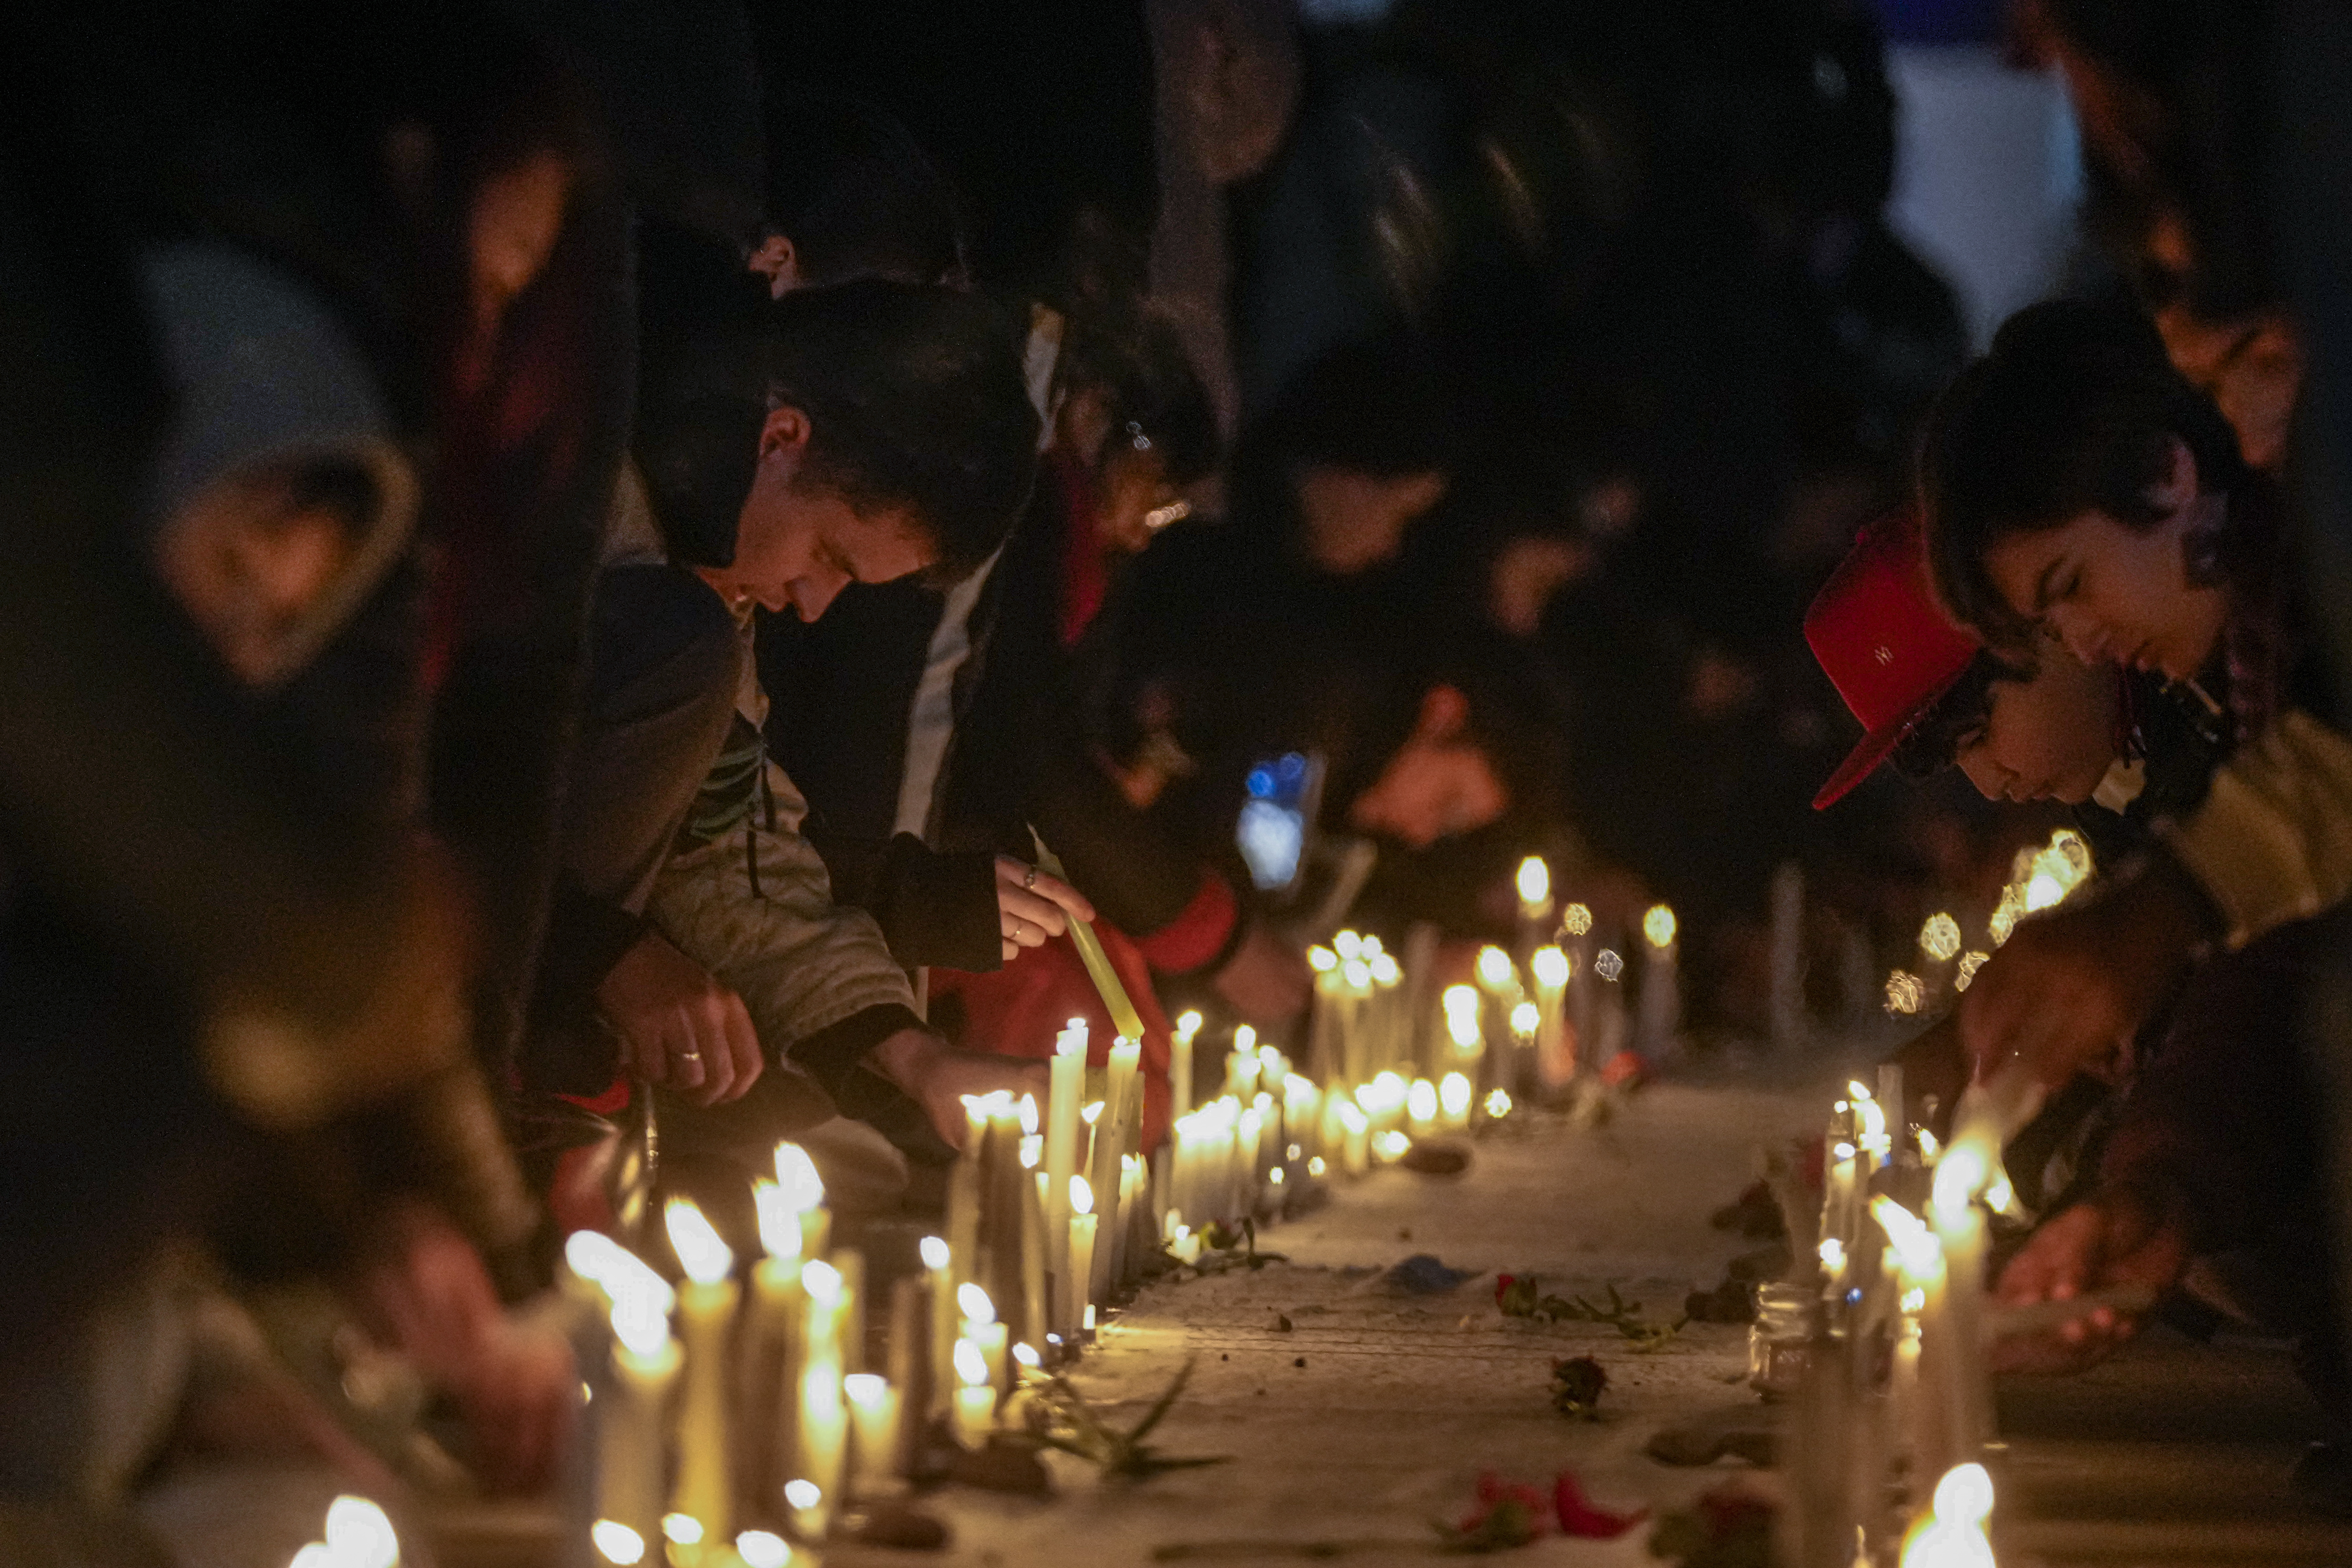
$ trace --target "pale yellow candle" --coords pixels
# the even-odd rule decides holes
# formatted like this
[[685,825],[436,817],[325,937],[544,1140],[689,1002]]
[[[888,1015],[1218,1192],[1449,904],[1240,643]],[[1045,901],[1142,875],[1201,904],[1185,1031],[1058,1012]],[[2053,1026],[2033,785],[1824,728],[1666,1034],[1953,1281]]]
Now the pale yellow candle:
[[1555,944],[1539,948],[1530,956],[1529,972],[1534,984],[1537,1021],[1535,1042],[1538,1074],[1542,1082],[1550,1087],[1562,1087],[1573,1079],[1576,1068],[1576,1047],[1567,1026],[1565,1000],[1572,972],[1572,963],[1564,950]]
[[753,1195],[764,1256],[753,1268],[751,1321],[744,1363],[740,1442],[743,1448],[742,1477],[749,1492],[764,1497],[789,1476],[795,1458],[801,1337],[806,1300],[803,1287],[802,1209],[794,1205],[777,1182],[755,1179]]
[[801,1391],[799,1479],[807,1480],[816,1490],[814,1503],[796,1508],[797,1522],[806,1537],[822,1541],[843,1498],[848,1417],[844,1400],[844,1378],[837,1361],[812,1360],[803,1373]]
[[1406,1129],[1410,1136],[1417,1140],[1426,1138],[1434,1131],[1440,1108],[1436,1086],[1429,1079],[1416,1079],[1408,1088],[1406,1102]]
[[966,1447],[976,1450],[985,1446],[994,1424],[997,1398],[982,1350],[968,1338],[956,1342],[953,1359],[959,1383],[954,1398],[955,1428],[959,1441]]
[[1081,1111],[1087,1047],[1087,1026],[1084,1018],[1073,1018],[1056,1038],[1055,1054],[1049,1066],[1049,1087],[1045,1129],[1045,1172],[1046,1178],[1047,1268],[1060,1289],[1067,1277],[1066,1239],[1066,1184],[1079,1170]]
[[846,1397],[854,1437],[853,1460],[849,1472],[848,1490],[851,1496],[870,1495],[887,1489],[895,1473],[898,1443],[901,1394],[886,1379],[874,1373],[856,1373],[843,1378],[843,1392]]
[[1437,1085],[1440,1125],[1450,1131],[1464,1131],[1468,1127],[1474,1094],[1473,1086],[1466,1076],[1459,1072],[1447,1072]]
[[740,1293],[730,1276],[733,1254],[690,1198],[671,1198],[664,1214],[672,1246],[689,1279],[678,1294],[678,1310],[687,1371],[678,1419],[678,1469],[670,1510],[698,1521],[705,1537],[720,1541],[731,1534],[731,1485],[728,1388],[730,1334]]
[[1342,1131],[1341,1169],[1350,1176],[1361,1176],[1368,1171],[1370,1160],[1369,1146],[1370,1119],[1354,1101],[1340,1099],[1337,1103],[1337,1110]]
[[654,1277],[660,1292],[618,1281],[611,1310],[614,1375],[598,1411],[600,1518],[635,1537],[641,1550],[657,1538],[667,1467],[667,1404],[685,1356],[681,1345],[671,1336],[664,1300],[669,1288]]
[[824,1181],[805,1151],[796,1144],[786,1142],[776,1145],[774,1159],[778,1184],[786,1205],[795,1213],[802,1237],[801,1255],[807,1259],[825,1258],[830,1247],[831,1215],[824,1205]]
[[1094,1194],[1085,1177],[1073,1177],[1070,1189],[1072,1215],[1069,1241],[1072,1262],[1072,1277],[1080,1286],[1073,1300],[1075,1310],[1065,1331],[1065,1343],[1074,1343],[1076,1338],[1093,1330],[1095,1304],[1087,1282],[1092,1279],[1092,1260],[1096,1247],[1097,1217],[1094,1213]]
[[980,1347],[985,1358],[991,1386],[1003,1390],[1006,1385],[1007,1326],[997,1320],[992,1299],[982,1286],[968,1282],[958,1288],[958,1302],[961,1317],[960,1336]]
[[819,1259],[803,1264],[802,1285],[808,1300],[803,1343],[803,1361],[807,1364],[829,1363],[838,1372],[844,1363],[842,1334],[848,1297],[843,1274],[834,1264]]
[[1194,1040],[1203,1025],[1202,1014],[1195,1010],[1187,1010],[1179,1016],[1171,1038],[1171,1120],[1189,1114],[1192,1108]]
[[951,1373],[957,1319],[949,1244],[940,1237],[924,1237],[919,1246],[925,1271],[925,1287],[928,1294],[930,1333],[928,1384],[932,1417],[944,1417],[951,1412],[954,1383]]

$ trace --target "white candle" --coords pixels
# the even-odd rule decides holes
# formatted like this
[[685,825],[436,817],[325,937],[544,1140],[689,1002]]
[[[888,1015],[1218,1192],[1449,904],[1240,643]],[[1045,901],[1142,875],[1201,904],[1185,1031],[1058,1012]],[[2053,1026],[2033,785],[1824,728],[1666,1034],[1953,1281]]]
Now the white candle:
[[740,1290],[731,1279],[732,1254],[696,1205],[687,1198],[671,1198],[664,1214],[672,1246],[689,1279],[677,1296],[687,1377],[678,1418],[679,1462],[670,1510],[698,1521],[703,1535],[717,1541],[731,1534],[732,1479],[730,1470],[728,1378],[730,1342]]
[[1531,956],[1529,965],[1538,1012],[1536,1037],[1536,1064],[1538,1081],[1548,1088],[1559,1089],[1573,1079],[1576,1068],[1576,1043],[1568,1025],[1564,1002],[1572,973],[1571,962],[1563,949],[1553,944],[1538,948]]
[[762,1496],[789,1476],[795,1455],[801,1333],[804,1316],[801,1215],[775,1181],[755,1180],[752,1190],[764,1256],[753,1268],[751,1320],[743,1377],[746,1391],[740,1404],[745,1484]]
[[1073,1298],[1073,1310],[1063,1330],[1065,1344],[1075,1345],[1079,1335],[1091,1329],[1094,1310],[1090,1282],[1093,1277],[1092,1261],[1096,1247],[1097,1217],[1094,1213],[1094,1194],[1084,1177],[1073,1177],[1070,1188],[1071,1215],[1069,1243],[1072,1260],[1072,1278],[1079,1286]]
[[1111,1124],[1111,1137],[1107,1146],[1098,1146],[1089,1178],[1107,1201],[1111,1227],[1108,1247],[1099,1247],[1095,1263],[1095,1300],[1107,1299],[1125,1266],[1122,1226],[1124,1190],[1120,1183],[1124,1159],[1140,1144],[1141,1090],[1139,1039],[1116,1038],[1108,1054],[1105,1121]]
[[1050,1065],[1045,1140],[1047,1267],[1059,1290],[1067,1290],[1066,1198],[1069,1179],[1078,1172],[1081,1103],[1084,1097],[1087,1026],[1084,1018],[1073,1018],[1056,1038],[1055,1050]]
[[1434,1131],[1439,1110],[1436,1086],[1428,1079],[1416,1079],[1410,1087],[1406,1098],[1406,1129],[1413,1139],[1425,1139]]
[[846,1398],[855,1440],[849,1486],[851,1495],[871,1495],[886,1489],[896,1468],[902,1394],[886,1378],[871,1373],[856,1373],[843,1378],[843,1392]]
[[954,1397],[955,1430],[959,1440],[965,1447],[976,1450],[985,1446],[994,1423],[996,1392],[990,1381],[987,1365],[980,1347],[968,1339],[958,1340],[952,1359],[959,1382]]
[[683,1349],[669,1332],[667,1301],[670,1289],[646,1269],[655,1289],[619,1280],[612,1290],[613,1376],[598,1419],[600,1518],[633,1533],[642,1545],[657,1540],[667,1468],[667,1400],[683,1362]]
[[1196,1010],[1188,1010],[1180,1016],[1171,1037],[1171,1120],[1188,1114],[1192,1110],[1193,1084],[1193,1055],[1194,1040],[1203,1024],[1202,1015]]
[[802,1237],[801,1255],[808,1258],[825,1258],[830,1247],[830,1214],[824,1204],[824,1184],[813,1162],[802,1147],[785,1141],[777,1144],[774,1154],[777,1181],[786,1205],[795,1212]]
[[1653,1063],[1670,1054],[1680,1027],[1677,925],[1672,908],[1663,903],[1653,906],[1644,915],[1643,928],[1647,956],[1643,975],[1639,1049]]
[[844,1377],[837,1360],[812,1360],[803,1373],[801,1388],[799,1479],[807,1481],[814,1489],[814,1499],[796,1506],[797,1524],[805,1536],[821,1541],[827,1531],[831,1516],[842,1500],[847,1436],[847,1419],[843,1393]]
[[1441,1125],[1449,1131],[1465,1131],[1468,1126],[1474,1095],[1473,1087],[1466,1076],[1459,1072],[1448,1072],[1440,1081],[1437,1087]]
[[925,1237],[918,1247],[924,1266],[931,1331],[929,1380],[932,1416],[944,1416],[950,1413],[954,1384],[950,1374],[956,1335],[957,1313],[949,1246],[942,1237]]

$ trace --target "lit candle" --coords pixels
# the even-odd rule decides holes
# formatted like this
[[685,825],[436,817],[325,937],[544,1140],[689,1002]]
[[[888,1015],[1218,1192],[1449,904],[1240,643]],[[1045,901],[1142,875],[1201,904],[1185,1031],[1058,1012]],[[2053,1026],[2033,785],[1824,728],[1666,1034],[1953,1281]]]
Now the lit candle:
[[982,1350],[991,1385],[1001,1390],[1007,1385],[1007,1326],[998,1321],[991,1297],[981,1286],[968,1282],[959,1287],[958,1300],[961,1315],[961,1336]]
[[1945,1423],[1930,1413],[1925,1402],[1931,1396],[1922,1384],[1925,1335],[1931,1321],[1942,1334],[1948,1275],[1940,1243],[1924,1222],[1886,1196],[1873,1198],[1871,1210],[1885,1237],[1897,1289],[1895,1333],[1888,1397],[1889,1429],[1910,1458],[1914,1474],[1935,1473],[1951,1462]]
[[1954,1464],[1977,1458],[1991,1429],[1990,1397],[1982,1355],[1982,1309],[1987,1224],[1976,1200],[1999,1167],[1977,1129],[1962,1130],[1935,1164],[1928,1218],[1946,1261],[1948,1278],[1939,1313],[1923,1320],[1923,1373],[1937,1384],[1935,1402],[1946,1425],[1946,1451]]
[[836,1360],[811,1361],[802,1374],[799,1475],[794,1481],[806,1481],[811,1491],[793,1502],[795,1523],[804,1538],[822,1541],[829,1530],[831,1516],[842,1500],[847,1437],[847,1416],[844,1398],[844,1375]]
[[886,1489],[898,1467],[901,1392],[880,1375],[856,1373],[843,1378],[855,1439],[849,1486],[850,1494],[869,1496]]
[[1931,1508],[1923,1511],[1904,1542],[1900,1568],[1993,1568],[1995,1558],[1989,1534],[1989,1520],[1996,1500],[1992,1479],[1981,1464],[1973,1460],[1957,1465],[1943,1474],[1934,1490]]
[[1654,1063],[1670,1054],[1680,1026],[1677,928],[1676,918],[1669,906],[1662,903],[1653,906],[1643,916],[1643,928],[1647,954],[1643,981],[1639,1047],[1642,1055]]
[[1482,1022],[1483,1006],[1478,991],[1468,985],[1448,986],[1440,1002],[1445,1016],[1451,1063],[1475,1082],[1481,1075],[1486,1047]]
[[824,1184],[807,1152],[795,1143],[778,1142],[773,1154],[778,1184],[786,1204],[795,1211],[802,1239],[800,1253],[805,1258],[825,1258],[830,1247],[830,1214],[824,1204]]
[[1441,1125],[1450,1131],[1464,1131],[1468,1127],[1473,1098],[1473,1086],[1465,1075],[1459,1072],[1449,1072],[1440,1080],[1437,1089]]
[[1069,1179],[1078,1171],[1080,1111],[1084,1093],[1088,1027],[1083,1018],[1073,1018],[1056,1038],[1055,1051],[1051,1062],[1045,1137],[1047,1267],[1057,1290],[1068,1290],[1066,1200]]
[[1337,1111],[1343,1131],[1341,1163],[1343,1170],[1350,1176],[1362,1176],[1369,1169],[1369,1148],[1370,1119],[1353,1100],[1337,1100]]
[[1042,1168],[1043,1138],[1034,1134],[1023,1138],[1020,1151],[1021,1176],[1016,1195],[1020,1215],[1022,1334],[1034,1343],[1044,1343],[1051,1317],[1045,1256],[1050,1227],[1045,1216],[1044,1203],[1050,1179]]
[[1439,1108],[1436,1086],[1426,1079],[1416,1079],[1410,1087],[1406,1098],[1406,1128],[1413,1139],[1426,1139],[1434,1129]]
[[918,1246],[924,1267],[931,1333],[929,1368],[929,1399],[934,1417],[950,1414],[954,1384],[950,1374],[957,1336],[957,1311],[949,1245],[941,1237],[925,1237]]
[[641,1548],[656,1538],[662,1513],[662,1491],[667,1471],[667,1405],[683,1361],[683,1349],[670,1334],[667,1315],[673,1298],[670,1287],[632,1257],[641,1279],[616,1271],[602,1281],[610,1295],[614,1376],[598,1415],[600,1519],[633,1534]]
[[752,1300],[744,1377],[745,1395],[740,1404],[743,1495],[765,1500],[793,1471],[798,1405],[799,1350],[803,1310],[802,1210],[774,1181],[755,1180],[752,1193],[764,1256],[752,1269]]
[[1085,1177],[1073,1177],[1069,1190],[1072,1213],[1069,1237],[1073,1279],[1079,1286],[1072,1300],[1073,1312],[1064,1324],[1063,1336],[1066,1345],[1075,1345],[1078,1336],[1093,1330],[1094,1308],[1089,1282],[1093,1279],[1092,1261],[1096,1247],[1097,1217],[1094,1213],[1094,1195]]
[[1561,933],[1568,939],[1565,951],[1570,960],[1570,984],[1568,1005],[1569,1030],[1576,1041],[1576,1054],[1584,1060],[1597,1061],[1593,1031],[1594,977],[1591,972],[1591,931],[1594,919],[1588,905],[1570,902],[1562,912]]
[[728,1379],[730,1338],[740,1292],[730,1277],[732,1254],[692,1200],[675,1196],[666,1205],[665,1219],[673,1247],[689,1280],[677,1296],[686,1373],[678,1422],[679,1462],[670,1510],[697,1521],[706,1538],[724,1540],[731,1533]]
[[1530,856],[1525,860],[1519,860],[1519,875],[1514,879],[1519,885],[1519,948],[1524,952],[1543,939],[1543,926],[1552,919],[1552,868],[1538,856]]
[[1567,952],[1557,945],[1538,947],[1530,958],[1529,970],[1534,984],[1538,1015],[1535,1047],[1538,1080],[1547,1088],[1559,1089],[1574,1079],[1576,1066],[1576,1042],[1567,1022],[1565,1002],[1573,967]]
[[1121,1184],[1125,1157],[1139,1145],[1141,1104],[1140,1039],[1122,1037],[1115,1040],[1108,1053],[1105,1121],[1110,1125],[1107,1142],[1098,1129],[1095,1163],[1087,1174],[1097,1194],[1105,1197],[1110,1226],[1108,1247],[1099,1247],[1094,1267],[1094,1300],[1107,1300],[1125,1263],[1122,1239],[1125,1190]]
[[988,1369],[980,1347],[968,1339],[960,1339],[954,1347],[953,1363],[960,1382],[955,1393],[954,1415],[957,1437],[963,1447],[975,1450],[984,1447],[994,1423],[997,1393],[990,1381]]
[[1187,1010],[1179,1016],[1171,1039],[1171,1120],[1188,1114],[1192,1108],[1193,1084],[1193,1042],[1203,1024],[1202,1015],[1195,1010]]

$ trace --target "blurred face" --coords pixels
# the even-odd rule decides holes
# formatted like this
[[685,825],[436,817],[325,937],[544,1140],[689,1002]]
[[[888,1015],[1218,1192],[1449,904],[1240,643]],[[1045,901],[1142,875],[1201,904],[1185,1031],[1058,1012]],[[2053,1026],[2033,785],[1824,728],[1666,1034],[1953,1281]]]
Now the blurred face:
[[2012,534],[1995,543],[1984,556],[1988,572],[2011,609],[2057,636],[2076,658],[2086,664],[2118,663],[2181,679],[2193,678],[2217,647],[2228,608],[2221,586],[2192,586],[2187,576],[2186,532],[2219,501],[2198,494],[2194,458],[2176,441],[2172,474],[2149,495],[2165,515],[2145,531],[2130,527],[2102,511],[2086,511],[2054,528]]
[[910,514],[898,510],[857,510],[839,494],[804,479],[811,426],[801,409],[776,409],[763,428],[760,461],[740,518],[735,561],[725,568],[698,568],[702,576],[733,606],[750,601],[776,613],[789,609],[803,621],[816,621],[849,582],[885,583],[924,570],[939,559],[936,544]]
[[1339,576],[1364,572],[1396,557],[1409,523],[1434,506],[1446,491],[1448,480],[1443,472],[1430,471],[1387,478],[1336,467],[1314,466],[1302,470],[1296,483],[1308,556],[1317,568]]
[[289,473],[268,469],[215,483],[165,523],[158,540],[157,566],[164,582],[233,671],[249,684],[262,684],[289,673],[285,654],[295,630],[303,625],[346,567],[358,543],[355,521],[332,506],[301,502]]
[[2054,800],[2073,805],[2089,800],[2116,758],[2116,676],[2109,666],[2087,666],[2044,639],[2034,675],[2022,680],[1997,679],[1989,688],[1989,710],[1982,726],[1960,738],[1954,759],[1979,792],[1990,800],[2035,801]]

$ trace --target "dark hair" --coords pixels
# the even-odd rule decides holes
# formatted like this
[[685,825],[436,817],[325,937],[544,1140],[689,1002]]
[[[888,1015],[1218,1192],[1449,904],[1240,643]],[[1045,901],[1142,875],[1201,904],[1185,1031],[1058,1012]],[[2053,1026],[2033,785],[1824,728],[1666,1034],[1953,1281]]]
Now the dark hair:
[[802,284],[820,287],[872,276],[927,284],[965,282],[965,241],[953,189],[899,121],[872,105],[844,96],[794,95],[774,100],[766,110],[767,226],[791,239]]
[[1950,687],[1913,724],[1888,756],[1895,771],[1915,781],[1927,778],[1954,763],[1964,741],[1989,721],[1995,683],[2031,681],[2038,672],[2038,665],[2017,663],[1989,648],[1980,649]]
[[1039,425],[1021,374],[1020,345],[1002,314],[984,300],[955,290],[868,279],[831,288],[795,290],[749,321],[697,344],[641,393],[635,449],[655,511],[675,556],[712,566],[731,562],[737,520],[756,468],[759,435],[771,410],[789,405],[808,415],[813,433],[802,479],[836,493],[859,511],[902,508],[929,533],[941,554],[933,575],[962,575],[997,549],[1025,503],[1035,470]]
[[2021,310],[2001,326],[1988,354],[1963,371],[1938,398],[1925,423],[1916,477],[1936,589],[1954,616],[1992,642],[2014,646],[2030,629],[1997,590],[1986,563],[1986,553],[2004,537],[2058,527],[2087,510],[2104,513],[2127,528],[2145,531],[2164,518],[2146,493],[2167,479],[2175,438],[2189,447],[2204,489],[2243,494],[2258,488],[2237,447],[2234,433],[2211,400],[2173,367],[2151,323],[2134,310],[2073,301],[2052,301]]
[[1123,444],[1158,450],[1171,483],[1185,487],[1208,475],[1219,458],[1219,437],[1215,414],[1206,388],[1172,321],[1155,310],[1122,312],[1123,320],[1108,321],[1097,314],[1074,317],[1064,359],[1066,385],[1097,388],[1104,395],[1112,423],[1111,451]]

